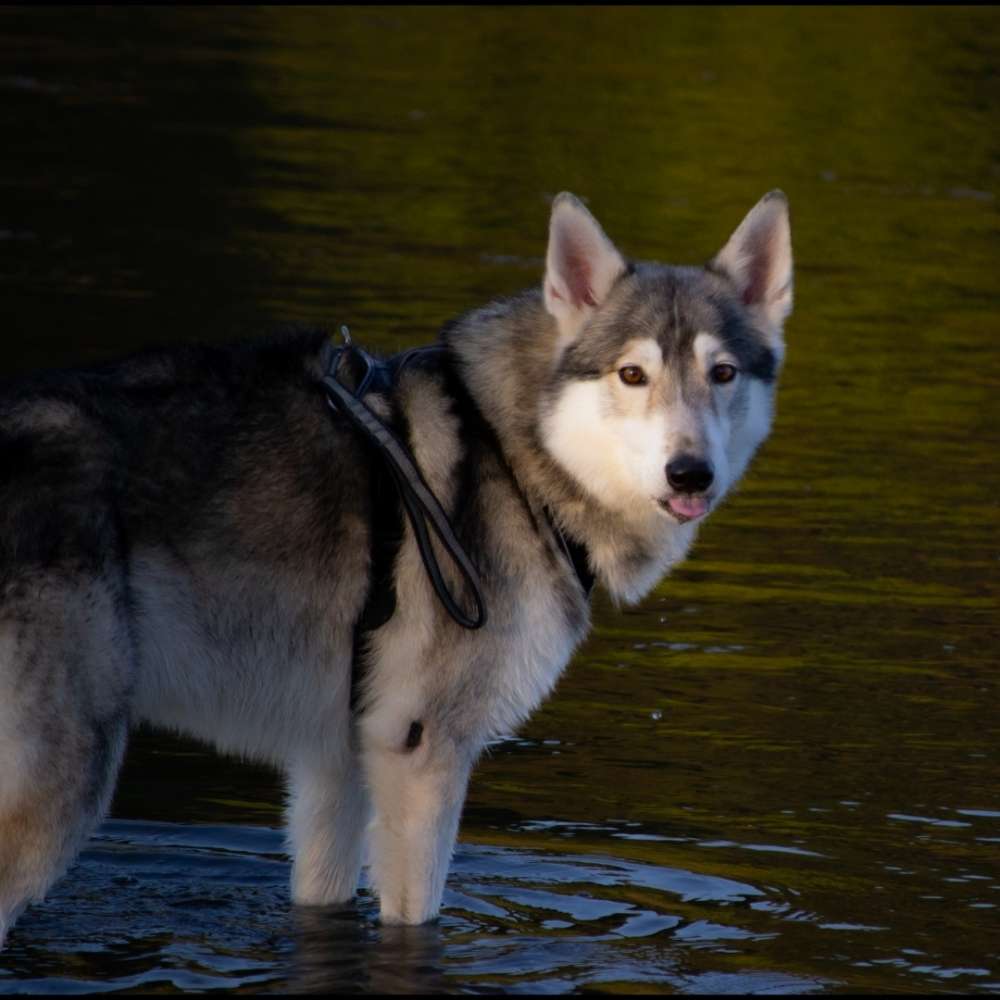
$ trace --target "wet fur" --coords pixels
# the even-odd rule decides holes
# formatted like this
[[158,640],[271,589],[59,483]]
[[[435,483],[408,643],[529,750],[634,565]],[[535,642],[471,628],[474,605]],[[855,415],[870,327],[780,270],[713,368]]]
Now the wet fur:
[[[552,454],[552,423],[568,390],[590,383],[618,393],[615,367],[632,342],[652,342],[662,358],[663,384],[644,409],[659,427],[682,405],[694,428],[718,404],[700,383],[693,347],[702,333],[738,358],[747,382],[726,406],[734,481],[768,430],[781,328],[745,296],[737,257],[704,269],[625,264],[581,205],[556,200],[565,239],[584,233],[594,270],[469,313],[441,332],[446,353],[407,367],[391,399],[369,399],[401,432],[480,571],[490,618],[482,632],[464,631],[449,618],[432,591],[408,524],[391,570],[397,611],[366,643],[358,713],[350,710],[353,628],[371,589],[372,457],[347,426],[330,415],[320,390],[325,336],[309,332],[241,346],[157,351],[100,369],[39,375],[0,392],[0,838],[0,940],[26,903],[41,898],[107,811],[130,725],[143,720],[207,740],[225,751],[270,762],[288,775],[293,900],[304,905],[343,902],[355,893],[367,830],[374,883],[386,922],[418,923],[437,914],[470,771],[487,741],[515,729],[551,690],[589,626],[589,601],[550,526],[549,517],[586,547],[598,580],[617,600],[636,601],[688,550],[697,525],[673,522],[656,503],[619,505],[599,499],[569,463]],[[669,459],[670,435],[651,443],[653,466]],[[557,245],[547,275],[561,266]]]

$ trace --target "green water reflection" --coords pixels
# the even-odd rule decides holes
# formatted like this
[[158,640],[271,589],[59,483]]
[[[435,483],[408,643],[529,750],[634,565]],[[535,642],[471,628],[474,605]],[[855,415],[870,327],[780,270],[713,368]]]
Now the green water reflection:
[[[449,883],[457,894],[492,876],[501,916],[471,918],[457,895],[432,959],[451,988],[542,983],[546,988],[685,989],[730,983],[749,989],[1000,990],[1000,832],[998,690],[998,244],[1000,15],[993,8],[166,9],[19,9],[0,11],[0,118],[7,141],[0,163],[0,288],[5,308],[2,373],[101,359],[151,343],[224,339],[278,323],[349,324],[364,344],[388,351],[429,340],[444,319],[539,280],[549,197],[565,187],[585,196],[611,236],[631,255],[687,263],[707,259],[760,194],[779,185],[791,198],[798,292],[775,431],[740,491],[704,529],[692,558],[637,609],[619,613],[598,598],[595,632],[548,703],[516,738],[496,747],[474,777],[461,840],[478,850]],[[590,925],[570,908],[553,924],[490,849],[600,857],[741,882],[762,893],[740,903],[670,902],[640,885],[595,888],[581,862],[576,893],[662,915],[640,952],[589,954]],[[143,821],[277,825],[283,796],[274,776],[149,732],[138,735],[113,815]],[[529,944],[488,965],[497,932],[525,928],[575,943],[558,972],[534,972]],[[58,920],[0,989],[40,978],[58,953]],[[259,957],[275,984],[293,980],[281,949]],[[367,931],[353,930],[349,951],[372,946]],[[729,931],[697,938],[706,921]],[[79,978],[103,980],[100,961]]]

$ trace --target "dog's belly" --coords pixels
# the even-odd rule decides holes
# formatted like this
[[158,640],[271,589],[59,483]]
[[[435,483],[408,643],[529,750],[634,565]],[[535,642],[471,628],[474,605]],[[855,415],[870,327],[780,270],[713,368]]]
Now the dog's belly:
[[351,640],[350,627],[338,622],[338,617],[317,612],[324,606],[290,580],[282,587],[271,574],[231,566],[220,572],[196,574],[157,555],[135,560],[132,579],[136,610],[137,675],[133,703],[133,718],[202,738],[225,751],[280,764],[306,756],[329,756],[342,754],[348,737]]

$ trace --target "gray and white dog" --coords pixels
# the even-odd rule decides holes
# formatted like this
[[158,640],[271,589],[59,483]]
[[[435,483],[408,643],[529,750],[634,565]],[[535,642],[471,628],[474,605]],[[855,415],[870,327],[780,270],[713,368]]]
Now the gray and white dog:
[[[478,571],[489,620],[477,631],[457,625],[438,600],[396,492],[385,493],[377,456],[348,421],[330,411],[320,383],[332,347],[321,332],[223,348],[183,348],[150,353],[107,367],[42,375],[5,387],[0,397],[0,941],[26,903],[41,898],[107,811],[131,725],[142,720],[201,738],[228,752],[270,762],[288,774],[293,901],[332,905],[354,896],[366,845],[384,922],[420,923],[437,915],[470,772],[485,743],[516,728],[550,691],[589,627],[588,575],[619,601],[636,602],[688,551],[702,518],[721,503],[768,432],[793,288],[787,199],[774,191],[759,202],[708,266],[680,267],[627,261],[578,199],[564,192],[554,200],[543,286],[471,312],[443,329],[438,350],[415,357],[388,388],[375,386],[365,399],[403,439]],[[389,609],[358,643],[358,622],[366,608],[388,596]],[[446,581],[461,596],[464,584],[445,552],[436,546]]]

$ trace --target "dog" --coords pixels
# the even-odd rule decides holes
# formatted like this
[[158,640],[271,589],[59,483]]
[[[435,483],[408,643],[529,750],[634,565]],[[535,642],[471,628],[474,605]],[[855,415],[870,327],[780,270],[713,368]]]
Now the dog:
[[[3,387],[0,406],[0,941],[26,904],[41,899],[107,811],[131,725],[143,721],[210,742],[225,752],[269,762],[287,774],[292,901],[304,905],[340,904],[354,897],[366,847],[383,923],[417,924],[437,917],[470,773],[486,743],[515,729],[549,694],[589,627],[589,586],[596,580],[616,602],[637,602],[686,554],[702,521],[721,504],[770,430],[785,320],[792,307],[792,259],[787,199],[776,190],[757,203],[714,259],[700,267],[634,262],[622,255],[581,201],[566,192],[553,199],[542,286],[471,311],[443,328],[433,350],[412,352],[384,378],[364,382],[360,353],[334,347],[323,332],[299,332],[248,344],[154,350],[106,367],[36,375]],[[375,416],[411,468],[389,476],[385,456],[350,417],[351,406]],[[444,518],[422,532],[403,502],[421,485]],[[355,403],[338,407],[327,390],[335,357],[337,382]]]

